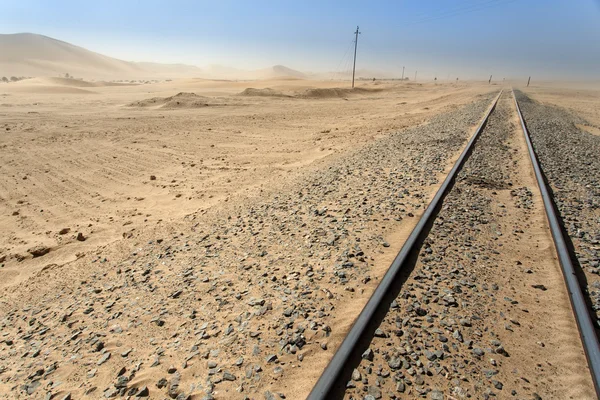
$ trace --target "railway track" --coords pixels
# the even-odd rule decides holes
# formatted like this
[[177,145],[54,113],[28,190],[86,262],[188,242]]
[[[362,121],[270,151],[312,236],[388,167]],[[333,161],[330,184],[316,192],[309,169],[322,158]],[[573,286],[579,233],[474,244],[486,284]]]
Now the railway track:
[[513,97],[521,125],[524,132],[529,154],[543,201],[548,221],[564,277],[584,348],[592,376],[596,393],[600,398],[600,347],[593,323],[579,284],[572,261],[571,256],[563,235],[563,229],[557,216],[555,205],[542,170],[538,162],[535,151],[516,97],[513,90]]
[[[567,394],[580,398],[599,395],[600,352],[593,325],[578,283],[551,196],[538,162],[514,93],[500,91],[457,161],[309,395],[309,399],[402,397],[403,393],[440,400],[453,387],[452,396],[459,398],[473,396],[487,398],[512,387],[511,395],[521,395],[524,391],[541,398],[534,389],[554,390],[553,396]],[[520,328],[528,325],[548,341],[571,342],[559,350],[571,356],[563,362],[568,370],[584,360],[581,348],[583,344],[590,375],[582,377],[581,390],[560,392],[561,379],[554,383],[551,375],[560,373],[562,367],[549,363],[532,363],[526,356],[551,357],[544,342],[531,343],[529,333]],[[453,246],[462,241],[451,236],[461,234],[444,227],[450,219],[464,217],[466,254],[452,254]],[[502,364],[516,365],[525,373],[550,375],[550,381],[537,384],[525,376],[515,377],[502,372]],[[552,333],[548,313],[551,309],[561,328]],[[491,118],[495,121],[483,144],[476,148]],[[574,326],[573,313],[582,343],[573,343]],[[501,226],[513,226],[511,237],[505,239]],[[505,264],[506,253],[519,258],[512,266]],[[521,136],[495,133],[518,129],[520,124]],[[549,267],[557,254],[563,278],[558,269]],[[540,193],[541,201],[535,202],[529,187]],[[523,308],[512,296],[521,296],[528,309]],[[510,125],[507,120],[515,111],[519,118]],[[483,253],[472,257],[470,249],[479,247]],[[464,211],[450,212],[456,204],[464,206]],[[532,283],[544,276],[551,284]],[[499,201],[510,202],[510,198],[516,199],[513,205],[506,206]],[[473,238],[472,232],[480,233],[484,240]],[[529,159],[519,159],[519,153],[529,154]],[[437,270],[431,267],[432,263],[445,266]],[[586,373],[580,369],[571,379]],[[503,108],[495,115],[500,101]],[[476,272],[462,265],[469,263]],[[535,321],[536,313],[544,318]],[[515,276],[523,270],[523,278]],[[490,369],[483,368],[484,359]],[[506,321],[502,330],[500,320]],[[566,377],[564,387],[570,386]],[[523,269],[521,264],[533,266]],[[430,386],[424,378],[433,382]]]

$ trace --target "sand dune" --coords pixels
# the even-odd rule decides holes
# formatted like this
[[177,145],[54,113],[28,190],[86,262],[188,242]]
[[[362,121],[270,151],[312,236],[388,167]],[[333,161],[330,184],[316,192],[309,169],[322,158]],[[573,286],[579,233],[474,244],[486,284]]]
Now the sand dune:
[[131,63],[102,55],[65,42],[41,35],[26,33],[1,35],[0,36],[0,74],[8,76],[50,76],[63,75],[67,73],[80,77],[119,76],[133,76],[143,74],[143,69]]
[[165,97],[155,97],[148,99],[133,102],[127,105],[128,107],[149,108],[174,109],[197,108],[207,107],[210,106],[225,105],[222,101],[220,102],[216,99],[209,97],[199,95],[189,92],[181,92],[173,96]]
[[52,77],[63,76],[67,73],[78,78],[111,80],[118,79],[159,79],[193,77],[199,77],[213,79],[242,79],[246,80],[269,79],[306,79],[306,74],[281,65],[257,70],[243,70],[215,65],[202,69],[195,66],[182,64],[167,64],[148,62],[130,62],[106,56],[69,43],[41,35],[29,33],[19,33],[17,34],[0,34],[0,76],[7,76]]
[[305,79],[308,77],[303,73],[281,65],[277,65],[270,68],[265,69],[256,71],[258,79],[269,79],[280,78],[295,79]]
[[156,97],[140,101],[137,101],[129,104],[130,107],[150,107],[173,108],[186,108],[203,107],[208,106],[209,98],[197,95],[194,93],[181,92],[173,96],[167,97]]
[[212,65],[204,70],[203,77],[214,79],[245,80],[291,80],[308,79],[307,75],[299,71],[280,65],[276,65],[272,67],[256,70],[245,70],[219,65]]

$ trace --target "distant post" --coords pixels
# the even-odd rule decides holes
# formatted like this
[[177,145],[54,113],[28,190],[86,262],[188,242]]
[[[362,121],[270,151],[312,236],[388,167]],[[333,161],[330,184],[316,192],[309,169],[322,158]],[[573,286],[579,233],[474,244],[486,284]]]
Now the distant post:
[[402,79],[401,79],[403,82],[404,78],[404,74],[405,68],[403,65]]
[[416,83],[417,76],[417,72],[419,71],[415,71],[415,75],[414,80]]
[[488,84],[490,84],[492,79],[492,75],[491,74],[488,82]]
[[354,88],[355,73],[356,59],[357,49],[358,35],[360,34],[358,25],[355,34],[355,43],[354,60],[353,65],[352,84],[352,88]]
[[530,82],[531,78],[530,76],[527,83],[527,87],[529,87]]

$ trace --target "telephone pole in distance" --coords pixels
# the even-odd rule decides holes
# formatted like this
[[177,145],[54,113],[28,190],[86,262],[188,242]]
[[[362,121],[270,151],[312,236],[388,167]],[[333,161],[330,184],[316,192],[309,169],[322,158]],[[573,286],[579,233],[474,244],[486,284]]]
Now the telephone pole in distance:
[[354,60],[353,65],[352,84],[352,88],[354,88],[355,73],[356,61],[357,48],[358,36],[360,34],[359,30],[359,26],[358,25],[355,34],[355,43]]

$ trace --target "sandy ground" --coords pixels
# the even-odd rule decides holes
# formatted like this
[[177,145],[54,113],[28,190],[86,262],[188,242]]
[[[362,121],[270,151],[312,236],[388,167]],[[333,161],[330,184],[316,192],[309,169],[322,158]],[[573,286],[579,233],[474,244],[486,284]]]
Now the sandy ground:
[[[288,175],[320,159],[334,157],[390,132],[423,122],[438,112],[469,101],[488,87],[469,86],[397,85],[377,82],[363,86],[371,90],[357,94],[326,90],[340,83],[293,80],[245,82],[190,80],[151,85],[107,87],[55,78],[39,78],[0,86],[0,114],[1,120],[0,157],[3,161],[0,167],[0,256],[3,260],[1,286],[14,285],[49,264],[63,265],[101,246],[126,238],[137,230],[179,219],[193,212],[215,206],[234,195],[257,191],[286,179]],[[200,105],[184,103],[171,107],[128,105],[154,98],[175,96],[178,92],[195,93],[203,99]],[[271,95],[239,96],[247,87],[272,89],[280,94],[304,96],[309,89],[326,89],[307,98],[288,98]],[[49,254],[35,258],[28,251],[40,246],[50,250]]]
[[[2,390],[18,397],[71,394],[77,397],[115,394],[114,378],[121,368],[127,368],[127,390],[148,386],[153,397],[165,391],[160,380],[167,377],[169,394],[206,392],[219,398],[230,398],[233,389],[258,394],[267,389],[306,394],[368,296],[400,243],[381,250],[381,233],[404,231],[402,214],[409,226],[435,188],[439,176],[471,132],[451,121],[438,130],[434,141],[416,131],[403,142],[400,129],[426,123],[440,112],[453,112],[491,91],[488,85],[437,86],[372,83],[355,92],[330,88],[339,84],[293,80],[258,82],[212,82],[191,80],[147,86],[91,87],[56,85],[56,81],[36,80],[2,87],[2,196],[3,262],[0,274],[3,290]],[[296,323],[331,328],[306,332],[307,345],[302,351],[309,367],[299,380],[293,368],[300,368],[287,347],[274,367],[263,364],[277,337],[270,310],[283,315],[291,297],[297,307],[311,311],[317,302],[326,301],[343,312],[293,312]],[[346,293],[321,283],[345,242],[355,236],[364,240],[359,272],[345,279]],[[316,352],[322,332],[333,333],[328,351]],[[390,196],[390,183],[407,191],[399,205]],[[22,350],[32,362],[12,362]],[[294,281],[299,282],[275,298],[272,294]],[[351,237],[342,226],[356,220]],[[235,385],[222,368],[234,368]],[[306,214],[317,221],[306,224],[298,216]],[[328,240],[333,223],[341,230]],[[248,86],[259,90],[242,97]],[[171,363],[177,371],[174,375],[165,370]],[[250,376],[241,382],[240,367]],[[43,379],[31,371],[43,368]],[[303,211],[290,213],[289,206]],[[351,164],[343,166],[350,153]]]
[[564,108],[581,117],[590,123],[578,125],[579,128],[595,135],[600,135],[600,109],[598,106],[600,103],[600,87],[596,85],[573,87],[566,85],[551,85],[541,86],[533,85],[529,87],[519,87],[519,89],[534,99],[544,104],[550,104]]
[[[46,395],[96,398],[149,388],[151,398],[192,394],[194,398],[284,398],[304,398],[369,296],[478,121],[497,86],[484,84],[420,85],[389,82],[361,82],[357,91],[339,90],[340,82],[319,82],[293,79],[247,82],[210,81],[193,79],[148,85],[115,86],[38,79],[0,86],[0,233],[0,288],[1,292],[0,390],[15,398],[42,398]],[[568,360],[559,362],[559,368],[582,358],[577,347],[564,353]],[[569,316],[560,314],[560,333],[573,329]],[[535,240],[546,243],[543,232],[533,232]],[[583,388],[553,392],[582,394]],[[546,382],[540,382],[544,393],[551,393]],[[543,246],[539,257],[547,257],[547,247]],[[521,288],[523,298],[532,294]]]

